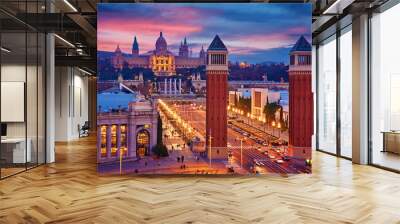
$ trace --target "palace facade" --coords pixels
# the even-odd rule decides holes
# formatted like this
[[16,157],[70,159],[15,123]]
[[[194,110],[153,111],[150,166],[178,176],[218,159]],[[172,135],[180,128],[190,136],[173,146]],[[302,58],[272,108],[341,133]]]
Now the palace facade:
[[98,112],[97,117],[97,162],[99,163],[114,162],[119,160],[121,155],[124,160],[136,160],[151,155],[151,148],[157,144],[157,135],[158,115],[155,102],[141,99],[143,100],[136,100],[129,103],[128,110],[121,110],[115,112],[111,110],[103,112]]
[[122,69],[125,64],[130,68],[138,67],[143,68],[151,68],[155,75],[162,76],[167,76],[176,75],[176,68],[195,68],[202,65],[206,65],[206,53],[203,48],[200,51],[198,57],[192,57],[190,53],[189,45],[187,42],[186,36],[180,46],[178,56],[168,50],[168,46],[162,32],[160,32],[160,35],[156,41],[155,45],[155,49],[147,52],[143,54],[140,54],[139,49],[139,44],[135,35],[132,47],[132,52],[130,56],[124,56],[121,50],[118,45],[113,55],[112,61],[114,68],[118,69]]

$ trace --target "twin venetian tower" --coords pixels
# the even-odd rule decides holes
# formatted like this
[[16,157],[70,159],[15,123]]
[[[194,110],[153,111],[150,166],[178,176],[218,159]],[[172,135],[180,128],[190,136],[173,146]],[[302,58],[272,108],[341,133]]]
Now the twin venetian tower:
[[[295,158],[304,159],[311,159],[311,139],[313,132],[313,97],[311,85],[311,46],[306,39],[302,36],[296,43],[290,52],[289,79],[289,140],[288,155]],[[207,90],[206,101],[206,132],[208,152],[208,157],[214,159],[227,159],[227,108],[228,76],[228,50],[217,34],[207,50],[206,76],[207,76],[206,86]]]
[[289,79],[289,140],[288,155],[295,158],[304,159],[311,159],[311,149],[313,130],[313,99],[311,75],[311,45],[302,35],[293,47],[290,52]]
[[228,77],[228,50],[218,35],[217,34],[207,49],[206,78],[207,76],[206,85],[206,131],[207,147],[211,147],[208,153],[208,157],[214,159],[227,159],[227,109]]

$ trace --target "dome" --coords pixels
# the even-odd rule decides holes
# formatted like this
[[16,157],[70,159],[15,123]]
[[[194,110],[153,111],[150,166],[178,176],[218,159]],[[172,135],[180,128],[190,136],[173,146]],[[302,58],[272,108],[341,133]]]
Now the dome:
[[161,53],[165,53],[167,50],[167,43],[162,34],[162,32],[160,32],[160,35],[156,42],[156,51]]

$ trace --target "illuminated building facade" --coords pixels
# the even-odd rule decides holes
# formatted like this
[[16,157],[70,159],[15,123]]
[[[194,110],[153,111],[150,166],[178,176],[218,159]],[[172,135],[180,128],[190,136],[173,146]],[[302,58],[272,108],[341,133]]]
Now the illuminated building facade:
[[160,35],[156,41],[155,45],[155,49],[147,52],[143,54],[139,54],[139,44],[135,36],[132,47],[132,54],[129,56],[124,55],[118,45],[113,55],[112,61],[114,68],[118,69],[122,69],[125,64],[130,68],[138,67],[145,68],[151,68],[153,72],[157,75],[162,76],[168,76],[176,74],[176,68],[195,68],[202,65],[205,65],[206,61],[206,54],[203,48],[200,51],[198,57],[192,57],[190,53],[189,45],[185,36],[183,43],[180,44],[178,56],[174,54],[168,50],[168,46],[162,32],[160,32]]
[[97,152],[97,162],[101,163],[117,161],[120,159],[120,153],[122,153],[123,160],[134,160],[148,156],[151,154],[151,148],[157,144],[157,131],[158,115],[155,103],[143,100],[138,100],[130,103],[127,110],[100,112],[98,112],[97,119],[98,131]]

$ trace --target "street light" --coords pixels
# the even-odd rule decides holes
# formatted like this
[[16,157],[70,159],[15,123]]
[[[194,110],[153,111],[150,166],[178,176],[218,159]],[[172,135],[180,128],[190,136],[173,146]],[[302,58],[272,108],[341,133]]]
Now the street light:
[[240,148],[241,152],[240,153],[241,157],[240,160],[241,168],[243,168],[243,140],[247,140],[246,139],[245,137],[241,138],[237,138],[237,140],[240,140],[241,144],[240,143]]
[[277,126],[279,133],[279,137],[277,138],[280,138],[281,127],[281,123],[279,121]]
[[263,127],[265,133],[266,129],[265,131],[266,121],[265,116],[262,121],[263,123]]
[[209,166],[211,169],[212,157],[211,159],[212,154],[211,149],[212,140],[212,136],[211,133],[212,129],[210,129],[209,144]]
[[274,129],[276,124],[275,121],[272,121],[272,125],[271,123],[273,130],[272,136],[273,135],[274,137]]

